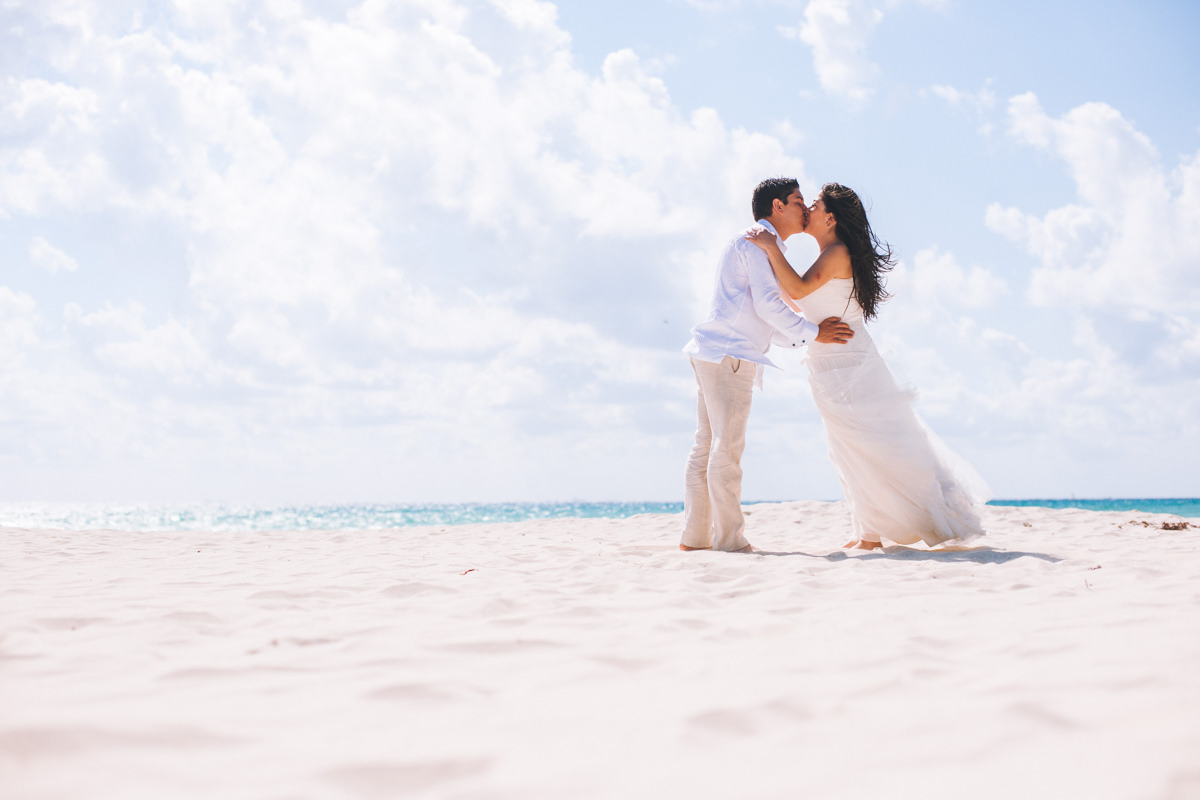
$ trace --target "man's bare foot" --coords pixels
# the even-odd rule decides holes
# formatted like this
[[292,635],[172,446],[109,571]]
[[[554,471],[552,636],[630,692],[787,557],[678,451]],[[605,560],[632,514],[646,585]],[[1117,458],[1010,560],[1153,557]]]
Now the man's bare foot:
[[[682,551],[689,551],[712,550],[712,547],[694,547],[682,544],[680,544],[678,548]],[[744,547],[730,552],[741,553],[751,553],[756,552],[752,545],[748,544]]]

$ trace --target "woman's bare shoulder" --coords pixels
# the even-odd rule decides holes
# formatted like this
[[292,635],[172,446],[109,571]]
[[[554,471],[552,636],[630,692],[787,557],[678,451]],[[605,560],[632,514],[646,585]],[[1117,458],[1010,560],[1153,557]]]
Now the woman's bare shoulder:
[[852,265],[848,247],[843,243],[839,241],[831,244],[821,252],[818,261],[822,262],[823,268],[828,269],[832,273],[830,277],[852,277]]
[[848,247],[842,241],[836,241],[828,246],[822,253],[822,255],[828,254],[832,258],[849,261],[850,256]]

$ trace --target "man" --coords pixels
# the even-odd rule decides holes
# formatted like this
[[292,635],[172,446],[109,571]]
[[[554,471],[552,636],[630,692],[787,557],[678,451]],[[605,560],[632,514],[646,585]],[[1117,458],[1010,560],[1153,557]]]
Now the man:
[[[741,234],[729,242],[721,256],[709,318],[692,329],[692,338],[683,351],[689,354],[698,385],[698,428],[686,468],[684,529],[679,549],[687,551],[712,549],[736,552],[754,551],[745,538],[741,496],[742,470],[740,466],[754,385],[761,387],[764,365],[776,366],[765,355],[771,344],[798,348],[812,339],[827,343],[844,343],[854,335],[849,326],[834,316],[816,325],[792,311],[785,301],[765,253]],[[784,240],[806,228],[809,214],[795,179],[775,178],[761,182],[752,195],[753,218],[776,235],[782,249]]]

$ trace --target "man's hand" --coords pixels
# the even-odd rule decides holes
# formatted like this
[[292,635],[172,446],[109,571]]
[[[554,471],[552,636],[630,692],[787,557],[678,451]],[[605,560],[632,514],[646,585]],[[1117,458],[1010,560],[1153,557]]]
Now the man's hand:
[[840,317],[831,317],[826,319],[819,324],[819,333],[815,341],[823,343],[835,343],[844,344],[855,334],[848,324],[841,321]]

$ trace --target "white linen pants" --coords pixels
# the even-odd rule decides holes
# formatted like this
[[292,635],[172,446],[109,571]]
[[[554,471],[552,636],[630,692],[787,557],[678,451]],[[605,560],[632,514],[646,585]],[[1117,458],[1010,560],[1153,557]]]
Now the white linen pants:
[[744,536],[745,519],[741,506],[742,470],[739,463],[743,453],[757,364],[727,356],[719,364],[691,359],[698,386],[698,423],[694,444],[687,462],[685,477],[684,529],[681,544],[691,547],[733,551],[745,548],[748,543]]

